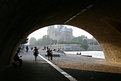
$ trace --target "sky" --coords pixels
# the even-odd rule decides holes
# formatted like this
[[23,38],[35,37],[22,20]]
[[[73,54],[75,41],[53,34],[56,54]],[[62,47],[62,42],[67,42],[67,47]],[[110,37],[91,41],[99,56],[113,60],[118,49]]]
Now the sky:
[[[65,27],[70,28],[72,28],[73,32],[73,36],[77,37],[83,35],[87,36],[88,38],[92,38],[93,36],[87,32],[81,29],[76,27],[66,25],[68,26]],[[28,36],[29,40],[32,36],[33,37],[37,39],[41,38],[45,35],[47,35],[47,28],[49,27],[45,27],[40,29],[39,29],[35,31]],[[55,26],[56,28],[56,25]]]

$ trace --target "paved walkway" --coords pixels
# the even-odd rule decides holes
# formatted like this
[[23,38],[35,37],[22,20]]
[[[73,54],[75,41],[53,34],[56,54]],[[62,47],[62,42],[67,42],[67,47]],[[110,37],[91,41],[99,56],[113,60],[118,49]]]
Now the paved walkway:
[[[100,59],[88,58],[89,57],[74,56],[66,55],[68,56],[64,56],[53,58],[52,62],[58,66],[66,72],[75,78],[76,78],[77,81],[121,81],[121,76],[120,71],[121,73],[121,67],[119,66],[118,68],[115,64],[113,65],[109,64],[108,66],[105,60]],[[69,79],[68,79],[59,72],[44,60],[41,58],[39,56],[37,61],[34,61],[34,57],[31,50],[27,53],[22,53],[23,55],[22,60],[23,58],[23,66],[21,67],[10,67],[2,72],[0,75],[0,81],[69,81]],[[108,72],[109,70],[111,72]],[[102,69],[99,68],[104,68]],[[104,69],[105,69],[106,70],[102,70]],[[106,71],[107,69],[108,71]],[[90,68],[92,69],[89,69]],[[114,71],[111,71],[112,70]],[[120,72],[117,72],[118,71]]]
[[116,64],[110,63],[110,64],[105,61],[106,60],[101,59],[97,59],[88,57],[78,56],[66,55],[68,56],[63,56],[59,58],[55,58],[53,59],[53,63],[55,64],[68,73],[79,81],[121,81],[121,68],[120,64]]
[[69,81],[68,79],[61,74],[50,65],[45,61],[39,57],[38,58],[38,59],[35,63],[34,59],[34,55],[33,57],[32,53],[24,53],[23,58],[22,56],[23,62],[23,66],[21,67],[13,67],[9,68],[1,73],[0,76],[0,81]]
[[80,55],[65,55],[67,56],[62,56],[58,58],[57,57],[52,59],[54,60],[52,62],[61,68],[75,69],[78,70],[86,70],[90,71],[103,72],[116,73],[120,73],[121,75],[121,64],[113,63],[109,63],[105,61],[107,60],[103,59],[95,58],[82,56]]
[[121,81],[121,64],[111,63],[106,62],[104,59],[95,58],[82,56],[80,55],[73,55],[69,54],[71,55],[63,55],[60,57],[54,57],[52,61],[52,62],[65,71],[75,78],[79,81]]

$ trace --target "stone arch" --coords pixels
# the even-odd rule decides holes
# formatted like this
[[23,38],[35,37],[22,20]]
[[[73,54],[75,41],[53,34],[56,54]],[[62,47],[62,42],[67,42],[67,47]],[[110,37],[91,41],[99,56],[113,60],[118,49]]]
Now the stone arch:
[[[16,45],[13,51],[13,55],[11,56],[11,62],[15,53],[16,50],[23,39],[26,38],[30,34],[33,32],[37,30],[45,27],[48,27],[52,25],[47,25],[48,26],[40,27],[40,26],[35,26],[35,27],[33,27],[33,28],[27,31],[25,35],[24,34],[22,38],[20,38],[20,41]],[[76,28],[82,29],[83,27],[76,27]],[[87,31],[83,29],[85,31],[89,33],[91,32],[87,30]],[[74,26],[70,25],[67,24],[67,26],[71,26],[74,27]],[[99,44],[100,45],[100,43],[98,42]],[[61,25],[63,25],[62,23]],[[57,24],[60,25],[60,24]],[[93,35],[91,34],[93,36]],[[102,47],[100,46],[102,48]],[[97,40],[98,41],[98,40]]]
[[[106,1],[98,0],[83,0],[78,2],[70,0],[64,1],[66,0],[56,1],[42,0],[37,0],[15,1],[10,1],[2,0],[0,4],[1,4],[1,8],[0,19],[1,23],[0,24],[0,34],[1,38],[0,43],[1,47],[0,52],[0,67],[2,67],[8,64],[9,61],[13,54],[13,50],[15,50],[15,47],[19,44],[22,39],[28,35],[27,31],[28,33],[32,32],[32,31],[45,26],[57,24],[62,24],[70,18],[79,12],[86,8],[86,11],[78,15],[73,19],[67,23],[65,24],[75,26],[83,29],[90,33],[97,39],[101,46],[103,50],[106,57],[106,60],[110,62],[121,62],[121,36],[120,28],[121,14],[120,5],[121,1],[119,0],[115,1],[111,0],[104,0]],[[87,5],[88,6],[92,4],[94,4],[93,7],[87,9]],[[105,20],[106,18],[110,18],[114,20],[112,22],[111,20],[105,21]],[[44,5],[47,4],[46,6]],[[109,24],[106,23],[108,22]]]

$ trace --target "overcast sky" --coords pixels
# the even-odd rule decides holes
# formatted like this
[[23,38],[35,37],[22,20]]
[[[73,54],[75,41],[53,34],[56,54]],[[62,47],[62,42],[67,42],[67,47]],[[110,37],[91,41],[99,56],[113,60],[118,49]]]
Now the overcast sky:
[[[78,36],[84,35],[88,37],[88,38],[92,38],[93,36],[87,32],[79,28],[71,26],[65,26],[68,28],[72,28],[73,32],[73,36],[77,37]],[[32,36],[33,37],[37,39],[41,38],[45,35],[47,35],[47,28],[49,27],[45,27],[40,29],[39,29],[35,31],[28,36],[29,40]]]

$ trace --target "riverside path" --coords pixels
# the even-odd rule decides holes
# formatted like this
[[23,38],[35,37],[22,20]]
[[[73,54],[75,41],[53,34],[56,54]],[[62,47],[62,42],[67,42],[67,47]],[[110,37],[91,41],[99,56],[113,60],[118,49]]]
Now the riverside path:
[[[121,81],[121,68],[118,64],[118,66],[113,65],[115,64],[110,64],[108,65],[104,60],[91,58],[80,56],[76,56],[68,55],[55,58],[55,56],[52,61],[49,61],[44,58],[48,58],[47,57],[43,58],[45,55],[43,54],[39,55],[36,62],[34,59],[33,52],[31,51],[27,52],[29,53],[23,52],[21,52],[23,61],[23,66],[21,67],[17,66],[19,67],[8,66],[7,68],[0,71],[1,72],[0,77],[0,81]],[[57,64],[60,68],[56,67]],[[56,65],[53,65],[53,63],[56,64]],[[88,70],[89,69],[91,70]]]
[[10,66],[5,69],[1,71],[0,77],[0,81],[69,81],[69,79],[68,79],[54,68],[44,60],[41,58],[39,56],[37,61],[34,60],[34,55],[33,57],[32,51],[27,52],[29,53],[22,53],[23,57],[22,56],[23,62],[23,63],[22,67],[14,67]]

